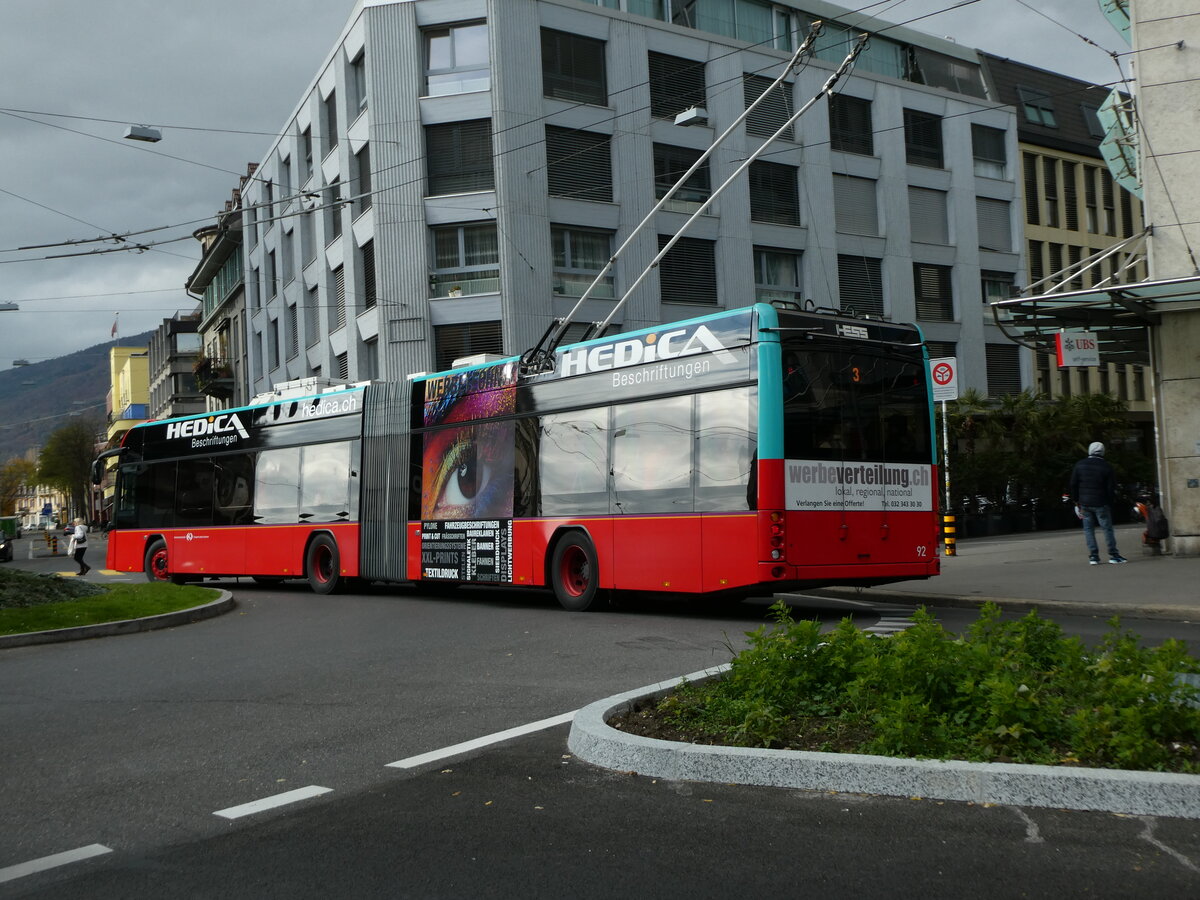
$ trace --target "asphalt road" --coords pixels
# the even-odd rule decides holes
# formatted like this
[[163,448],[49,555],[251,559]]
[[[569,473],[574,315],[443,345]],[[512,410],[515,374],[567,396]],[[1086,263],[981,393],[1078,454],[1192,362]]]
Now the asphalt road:
[[[317,598],[303,587],[238,585],[239,608],[221,618],[156,632],[0,652],[0,772],[0,896],[89,897],[445,897],[533,895],[715,897],[746,891],[825,896],[1070,896],[1195,895],[1200,892],[1200,823],[1182,821],[668,782],[597,769],[569,757],[565,723],[457,754],[437,750],[570,712],[595,699],[725,662],[763,617],[764,605],[693,614],[676,604],[598,614],[565,614],[545,594],[467,591],[447,600],[396,590]],[[96,856],[20,877],[21,867],[57,854],[95,847]],[[245,804],[311,788],[307,799],[230,818]],[[435,757],[410,769],[387,765],[429,753]],[[867,611],[864,626],[889,620]]]

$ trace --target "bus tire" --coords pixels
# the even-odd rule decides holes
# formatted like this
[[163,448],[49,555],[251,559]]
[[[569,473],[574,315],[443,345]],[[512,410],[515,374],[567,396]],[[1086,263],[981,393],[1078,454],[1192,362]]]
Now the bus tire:
[[311,589],[317,594],[331,594],[337,590],[342,580],[340,576],[340,555],[336,541],[329,534],[318,534],[311,540],[306,553],[306,574]]
[[575,530],[565,533],[555,545],[550,571],[550,581],[559,604],[566,610],[583,612],[596,609],[601,606],[598,587],[598,557],[592,541],[584,532]]
[[166,542],[160,538],[156,538],[148,545],[144,558],[144,571],[149,582],[163,582],[169,580],[168,563],[168,554]]

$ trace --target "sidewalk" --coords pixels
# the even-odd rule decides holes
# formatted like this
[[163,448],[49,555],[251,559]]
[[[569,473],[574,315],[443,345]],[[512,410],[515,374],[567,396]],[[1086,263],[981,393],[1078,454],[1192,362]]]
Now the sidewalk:
[[941,557],[941,575],[925,581],[903,581],[868,589],[831,588],[805,592],[841,598],[871,600],[916,605],[973,607],[992,600],[1007,609],[1024,610],[1034,608],[1096,615],[1200,621],[1200,558],[1144,555],[1141,540],[1143,524],[1116,527],[1117,546],[1129,562],[1124,565],[1090,565],[1081,529],[1030,533],[958,541],[955,557]]

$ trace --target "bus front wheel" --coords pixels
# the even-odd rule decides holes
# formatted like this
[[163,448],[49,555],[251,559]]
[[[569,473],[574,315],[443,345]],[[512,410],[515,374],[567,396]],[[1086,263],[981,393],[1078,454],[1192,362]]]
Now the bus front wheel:
[[564,535],[555,546],[550,573],[550,579],[557,600],[563,608],[572,611],[586,611],[596,609],[601,605],[598,599],[598,557],[592,541],[583,532],[573,531]]
[[167,544],[160,538],[151,542],[147,549],[144,559],[144,570],[148,581],[155,582],[169,581]]
[[340,556],[336,542],[329,534],[319,534],[310,543],[306,556],[306,571],[309,584],[313,591],[319,594],[329,594],[337,590],[340,582]]

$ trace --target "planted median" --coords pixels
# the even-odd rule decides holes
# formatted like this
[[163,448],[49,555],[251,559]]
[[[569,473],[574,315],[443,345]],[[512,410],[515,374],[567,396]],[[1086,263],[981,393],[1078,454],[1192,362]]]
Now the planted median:
[[12,635],[136,619],[188,609],[211,602],[220,594],[217,590],[187,585],[178,586],[167,582],[105,585],[51,575],[39,575],[0,567],[0,635]]
[[1097,646],[1089,648],[1034,612],[1014,621],[1003,620],[999,608],[989,603],[962,637],[950,634],[926,611],[918,610],[908,630],[887,638],[866,634],[846,619],[832,633],[822,634],[816,621],[793,621],[785,604],[772,607],[774,622],[750,634],[750,647],[735,656],[727,673],[715,680],[684,684],[648,706],[625,713],[608,724],[629,733],[689,743],[868,754],[898,757],[1045,764],[1200,774],[1200,690],[1192,684],[1200,664],[1178,640],[1149,648],[1115,620]]

